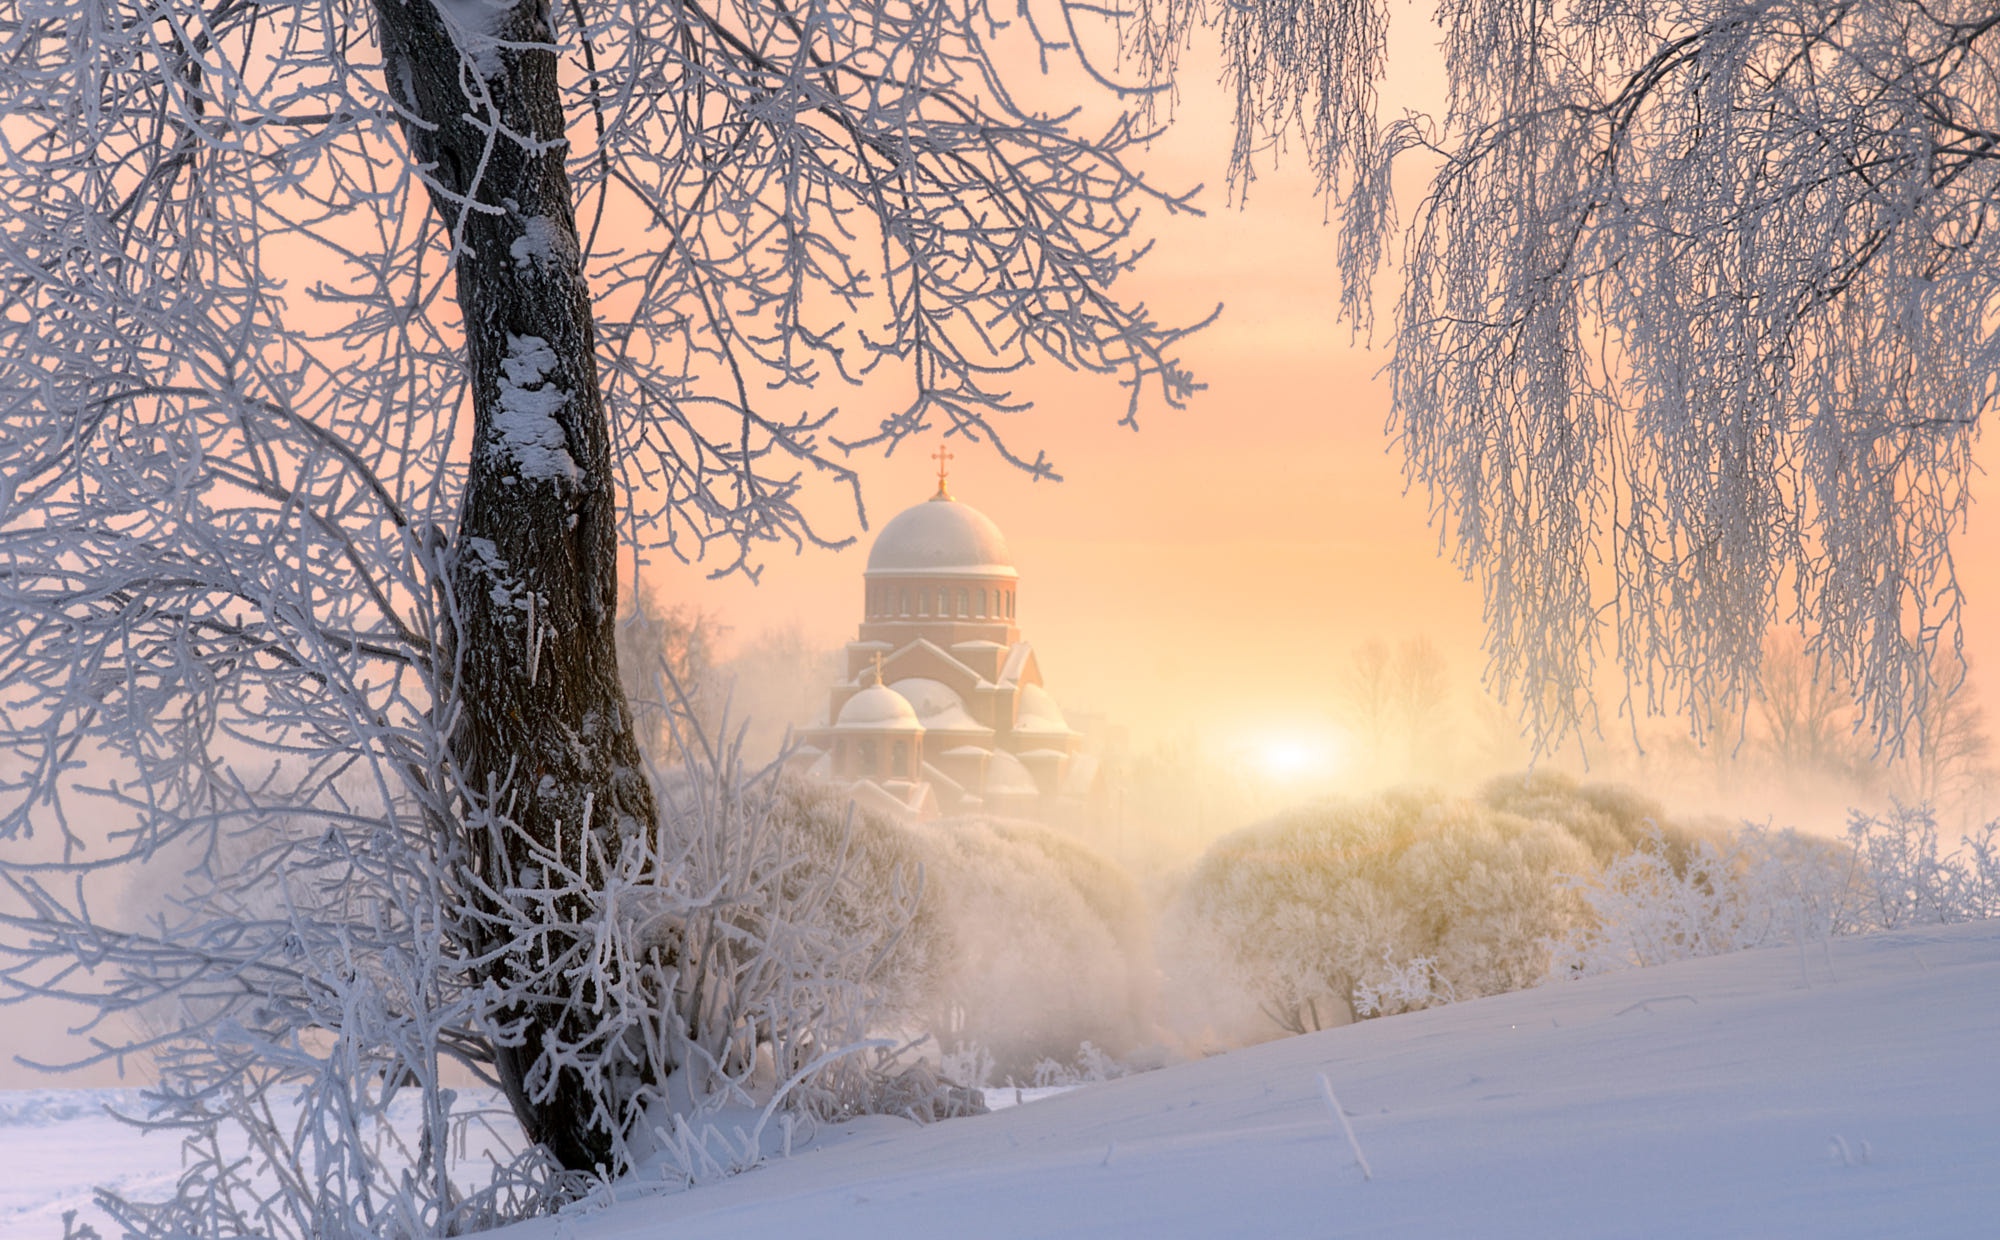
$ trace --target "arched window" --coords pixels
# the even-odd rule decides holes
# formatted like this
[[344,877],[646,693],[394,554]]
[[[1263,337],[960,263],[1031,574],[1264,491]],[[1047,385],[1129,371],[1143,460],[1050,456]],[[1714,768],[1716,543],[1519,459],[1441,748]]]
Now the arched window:
[[905,776],[909,775],[908,745],[906,741],[897,740],[893,743],[891,773],[895,776]]
[[899,610],[901,615],[906,616],[910,615],[910,598],[908,589],[905,589],[900,592],[900,606]]
[[936,614],[941,617],[948,615],[948,592],[940,588],[936,596]]
[[1008,619],[1014,618],[1014,595],[1012,591],[1008,591],[1005,596],[1005,614]]
[[982,618],[986,617],[987,613],[987,592],[983,587],[977,590],[977,615]]
[[929,616],[929,592],[921,589],[917,591],[917,615],[922,616]]
[[862,774],[873,775],[877,773],[875,744],[872,739],[864,738],[857,741],[857,768]]
[[969,592],[962,588],[957,591],[957,606],[955,614],[962,616],[970,616],[969,601]]

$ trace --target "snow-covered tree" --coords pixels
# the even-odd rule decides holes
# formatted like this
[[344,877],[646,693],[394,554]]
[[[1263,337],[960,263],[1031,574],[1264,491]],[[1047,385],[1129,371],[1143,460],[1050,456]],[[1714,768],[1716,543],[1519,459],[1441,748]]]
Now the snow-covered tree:
[[1406,790],[1366,800],[1322,802],[1298,808],[1218,841],[1202,859],[1176,898],[1166,931],[1168,971],[1181,991],[1239,988],[1280,1028],[1303,1033],[1349,1020],[1516,989],[1539,980],[1547,970],[1547,940],[1568,930],[1584,907],[1561,877],[1594,869],[1583,835],[1556,815],[1529,818],[1471,801]]
[[[72,993],[115,1008],[176,1009],[210,1040],[161,1044],[169,1091],[194,1115],[260,1072],[350,1091],[415,1078],[442,1116],[441,1056],[496,1075],[528,1133],[565,1169],[618,1169],[663,1074],[717,1050],[669,1020],[701,977],[688,852],[749,806],[697,779],[664,811],[642,761],[614,647],[621,541],[753,573],[762,550],[832,541],[806,509],[814,476],[860,499],[845,451],[954,431],[1041,475],[1049,463],[1005,444],[1006,372],[1040,358],[1116,376],[1131,398],[1180,402],[1192,385],[1172,355],[1179,334],[1113,294],[1140,203],[1178,208],[1127,164],[1144,131],[1110,107],[1096,129],[1015,102],[1007,66],[1042,54],[1074,69],[1076,30],[1100,11],[1064,0],[1031,11],[1014,61],[981,1],[557,4],[544,0],[0,0],[0,655],[11,993]],[[353,1183],[320,1183],[294,1224],[303,1232],[453,1229],[468,1221],[447,1182],[391,1227]],[[116,904],[121,869],[176,864],[193,874],[178,910],[150,923]],[[889,411],[840,422],[837,395],[864,381]],[[444,1138],[431,1132],[418,1163],[436,1173]]]
[[1590,720],[1593,681],[1607,646],[1624,670],[1631,707],[1685,711],[1704,732],[1712,704],[1750,701],[1766,629],[1786,622],[1809,634],[1811,656],[1853,687],[1874,735],[1895,745],[1923,729],[1930,699],[1957,687],[1931,656],[1958,643],[1962,602],[1951,545],[1968,512],[1972,444],[2000,377],[2000,17],[1986,0],[1857,4],[1842,0],[1447,0],[1437,7],[1447,96],[1441,116],[1378,119],[1376,90],[1388,63],[1388,0],[1152,2],[1136,50],[1167,67],[1202,21],[1220,25],[1226,79],[1237,99],[1239,184],[1250,176],[1266,139],[1302,133],[1323,186],[1339,196],[1346,306],[1365,328],[1370,284],[1395,232],[1391,174],[1416,161],[1429,179],[1402,236],[1392,355],[1395,427],[1413,480],[1429,489],[1458,563],[1483,581],[1493,680],[1514,692],[1544,742]]

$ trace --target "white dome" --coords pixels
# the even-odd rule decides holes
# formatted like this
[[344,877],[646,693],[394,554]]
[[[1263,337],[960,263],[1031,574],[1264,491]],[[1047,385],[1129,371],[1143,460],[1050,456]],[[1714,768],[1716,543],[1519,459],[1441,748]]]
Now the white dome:
[[974,509],[943,495],[902,511],[884,527],[871,549],[866,570],[869,575],[958,575],[1015,579],[1017,575],[1000,529],[991,520]]
[[1066,733],[1070,731],[1063,713],[1053,697],[1038,684],[1022,685],[1019,691],[1015,731],[1038,734]]
[[877,684],[859,691],[843,705],[838,716],[836,728],[861,730],[922,731],[922,726],[915,711],[907,700],[890,688]]

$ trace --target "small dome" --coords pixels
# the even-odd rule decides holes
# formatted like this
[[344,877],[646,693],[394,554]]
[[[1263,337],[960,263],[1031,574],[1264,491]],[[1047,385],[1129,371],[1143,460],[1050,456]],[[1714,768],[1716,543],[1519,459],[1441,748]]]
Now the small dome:
[[870,551],[866,572],[871,575],[956,575],[1016,578],[1010,555],[998,526],[980,512],[945,495],[902,511],[883,528]]
[[1068,733],[1070,729],[1060,708],[1053,697],[1041,685],[1029,684],[1020,687],[1017,704],[1016,732],[1047,734]]
[[892,689],[876,684],[863,689],[848,700],[840,709],[836,727],[843,729],[889,731],[922,731],[922,726],[915,711],[907,700]]

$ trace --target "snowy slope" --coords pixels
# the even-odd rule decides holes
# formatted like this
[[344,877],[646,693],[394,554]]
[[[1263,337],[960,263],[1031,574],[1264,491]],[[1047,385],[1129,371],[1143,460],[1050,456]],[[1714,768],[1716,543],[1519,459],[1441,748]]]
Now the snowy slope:
[[[532,1223],[502,1233],[513,1240],[547,1237],[769,1240],[917,1237],[1369,1237],[2000,1236],[2000,922],[1836,941],[1826,953],[1773,949],[1614,975],[1350,1026],[1071,1092],[1033,1105],[924,1129],[881,1121],[843,1143],[685,1194],[628,1202],[593,1216]],[[1320,1087],[1323,1072],[1336,1090],[1375,1178],[1366,1182]]]
[[[984,1117],[923,1128],[880,1118],[849,1127],[815,1150],[713,1186],[507,1230],[507,1240],[975,1238],[1002,1237],[1661,1236],[2000,1237],[2000,922],[1836,941],[1827,952],[1761,951],[1609,976],[1355,1025],[1079,1090]],[[172,1180],[172,1147],[141,1142],[52,1099],[11,1124],[0,1094],[0,1235],[47,1235],[53,1208],[86,1181]],[[1323,1072],[1340,1097],[1375,1178],[1367,1182],[1318,1082]]]

